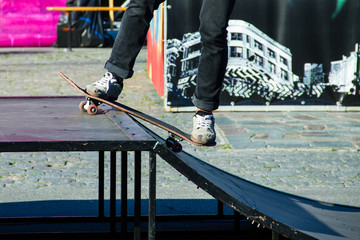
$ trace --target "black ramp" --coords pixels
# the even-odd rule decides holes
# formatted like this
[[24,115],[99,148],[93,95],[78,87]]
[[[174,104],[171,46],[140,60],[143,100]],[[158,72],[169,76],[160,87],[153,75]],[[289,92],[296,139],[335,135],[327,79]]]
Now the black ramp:
[[[309,236],[319,239],[360,239],[360,209],[356,208],[326,204],[272,190],[229,174],[213,167],[183,152],[177,156],[187,166],[183,168],[183,175],[187,167],[194,170],[190,177],[186,176],[191,180],[199,180],[194,182],[216,198],[250,218],[289,237],[294,238],[304,239],[303,233]],[[176,162],[179,165],[183,163]]]
[[300,197],[271,189],[248,181],[239,177],[232,175],[206,163],[185,152],[175,153],[170,150],[166,147],[165,141],[147,128],[148,132],[161,143],[156,145],[155,150],[161,157],[186,177],[214,197],[235,210],[255,221],[275,231],[293,239],[324,239],[329,240],[352,239],[360,239],[360,208],[326,203]]

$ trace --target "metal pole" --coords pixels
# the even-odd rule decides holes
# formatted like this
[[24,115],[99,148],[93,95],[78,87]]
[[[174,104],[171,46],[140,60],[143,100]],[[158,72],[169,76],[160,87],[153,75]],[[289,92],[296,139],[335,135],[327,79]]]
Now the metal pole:
[[[114,15],[114,11],[112,10],[109,11],[110,23],[110,27],[112,31],[113,29]],[[109,8],[113,8],[114,6],[114,0],[109,0]]]
[[156,155],[157,154],[152,151],[150,151],[149,156],[149,210],[148,231],[148,239],[151,240],[155,240],[156,217]]
[[222,216],[225,214],[223,212],[224,206],[222,202],[218,200],[217,203],[218,201],[218,216]]
[[272,231],[272,240],[279,240],[279,233],[278,233],[274,231]]
[[69,51],[73,50],[71,49],[72,33],[71,28],[72,30],[72,12],[70,11],[68,11],[68,51]]
[[127,151],[122,151],[121,154],[121,239],[126,239],[127,237],[127,230],[128,232],[127,225],[128,225],[127,220],[127,205],[128,197],[127,193],[128,191],[127,186],[128,174],[127,176],[128,168],[127,169],[128,158]]
[[99,206],[98,204],[99,210],[99,217],[104,217],[104,151],[99,151],[99,170],[98,168],[99,174],[99,181],[98,192],[98,196]]
[[359,43],[357,44],[356,45],[356,50],[357,58],[356,71],[355,76],[356,74],[355,83],[355,95],[356,95],[360,94],[360,47]]
[[240,231],[240,213],[234,210],[234,230],[236,231]]
[[135,157],[134,176],[135,180],[134,187],[134,240],[140,240],[141,236],[141,185],[141,151],[135,151]]
[[116,151],[111,151],[110,154],[110,232],[114,233],[116,230]]

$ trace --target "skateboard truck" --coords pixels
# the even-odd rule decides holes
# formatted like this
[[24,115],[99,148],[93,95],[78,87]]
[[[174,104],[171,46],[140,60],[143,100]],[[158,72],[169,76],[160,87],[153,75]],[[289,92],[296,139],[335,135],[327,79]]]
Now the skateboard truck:
[[85,97],[86,101],[82,101],[79,105],[79,109],[84,112],[86,112],[91,115],[96,115],[98,111],[98,107],[96,107],[100,104],[96,101],[95,101],[88,97]]
[[182,146],[177,139],[183,140],[179,138],[173,134],[169,134],[171,135],[166,139],[166,143],[167,147],[171,149],[172,150],[177,153],[182,151]]

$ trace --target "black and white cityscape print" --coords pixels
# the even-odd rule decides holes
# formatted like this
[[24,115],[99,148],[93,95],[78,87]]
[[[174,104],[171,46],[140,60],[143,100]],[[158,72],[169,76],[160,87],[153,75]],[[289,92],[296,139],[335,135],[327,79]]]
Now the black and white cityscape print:
[[[284,41],[280,43],[253,24],[244,20],[231,19],[229,23],[228,32],[228,62],[220,98],[220,104],[225,106],[248,105],[326,105],[349,106],[360,106],[360,75],[359,71],[360,59],[359,43],[354,40],[351,44],[351,49],[347,48],[348,51],[331,55],[330,50],[334,49],[339,50],[336,46],[329,50],[329,54],[325,53],[327,59],[314,57],[308,58],[312,62],[306,62],[308,54],[314,52],[308,43],[293,45],[293,41]],[[200,35],[198,31],[181,33],[169,34],[165,47],[166,63],[167,105],[176,107],[187,106],[192,106],[191,100],[196,84],[199,59],[201,52]],[[337,14],[341,15],[341,9],[337,9],[331,16],[335,18]],[[304,2],[294,0],[292,4],[303,4]],[[250,5],[255,3],[246,0]],[[345,39],[348,47],[349,39]],[[321,59],[320,63],[314,60]],[[338,58],[331,59],[334,55]],[[284,45],[288,42],[290,46]],[[296,46],[293,51],[292,46]],[[328,41],[334,41],[335,38]]]

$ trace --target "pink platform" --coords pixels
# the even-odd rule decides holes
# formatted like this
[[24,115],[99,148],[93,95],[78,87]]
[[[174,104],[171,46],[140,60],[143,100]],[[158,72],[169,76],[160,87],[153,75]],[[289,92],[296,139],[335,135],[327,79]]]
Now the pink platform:
[[45,7],[52,6],[65,6],[66,0],[0,0],[0,47],[43,47],[50,46],[56,42],[57,35],[56,26],[61,12],[53,11],[47,11]]

